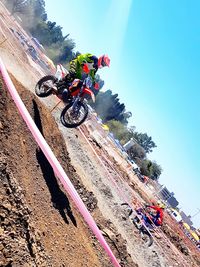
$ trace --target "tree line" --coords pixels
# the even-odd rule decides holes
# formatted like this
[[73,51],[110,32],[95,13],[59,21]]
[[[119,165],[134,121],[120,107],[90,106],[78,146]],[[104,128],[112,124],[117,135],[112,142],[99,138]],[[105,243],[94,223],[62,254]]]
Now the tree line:
[[[126,110],[125,104],[120,102],[119,96],[110,90],[103,91],[99,90],[92,89],[96,96],[96,103],[90,103],[104,123],[108,125],[110,130],[119,141],[123,145],[132,138],[137,142],[128,150],[129,157],[137,163],[140,167],[141,173],[148,176],[154,180],[157,180],[162,172],[162,168],[154,161],[152,161],[147,158],[147,154],[151,153],[156,146],[156,145],[152,138],[145,133],[139,133],[135,131],[135,126],[128,127],[128,120],[132,117],[132,113]],[[7,7],[10,11],[12,15],[19,14],[22,20],[22,25],[26,31],[39,40],[44,47],[48,56],[56,63],[60,63],[66,66],[71,60],[77,56],[80,52],[74,50],[76,46],[75,41],[70,38],[68,34],[63,36],[62,27],[49,20],[45,8],[45,0],[4,0]],[[101,89],[104,85],[104,82],[99,75],[95,75]]]
[[56,63],[60,63],[64,65],[75,57],[77,52],[74,52],[75,47],[75,43],[73,39],[69,38],[69,34],[64,36],[62,32],[62,27],[56,24],[56,22],[52,22],[48,19],[47,14],[45,8],[45,0],[5,0],[5,3],[12,15],[19,15],[22,20],[22,24],[25,30],[33,36],[39,40],[44,47],[48,56]]

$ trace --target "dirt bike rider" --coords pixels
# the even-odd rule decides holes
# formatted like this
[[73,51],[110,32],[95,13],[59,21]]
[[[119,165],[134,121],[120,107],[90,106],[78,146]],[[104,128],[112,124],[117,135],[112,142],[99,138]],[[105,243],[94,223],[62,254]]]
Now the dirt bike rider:
[[163,212],[165,208],[165,205],[161,203],[157,205],[145,205],[146,208],[154,209],[152,210],[156,211],[156,214],[155,215],[153,214],[150,215],[150,217],[148,216],[145,217],[145,221],[149,224],[152,225],[153,223],[157,226],[161,226],[163,222],[163,218],[164,214]]
[[[85,74],[89,75],[92,79],[94,88],[98,90],[99,88],[98,82],[97,84],[95,80],[95,75],[98,69],[106,66],[110,67],[110,60],[108,56],[107,55],[103,55],[98,58],[90,53],[85,53],[87,54],[81,54],[79,55],[74,59],[70,62],[70,66],[68,74],[64,77],[62,81],[66,82],[68,84],[72,83],[75,79],[82,79]],[[69,92],[67,88],[65,88],[62,93],[62,95],[63,99],[67,99]]]

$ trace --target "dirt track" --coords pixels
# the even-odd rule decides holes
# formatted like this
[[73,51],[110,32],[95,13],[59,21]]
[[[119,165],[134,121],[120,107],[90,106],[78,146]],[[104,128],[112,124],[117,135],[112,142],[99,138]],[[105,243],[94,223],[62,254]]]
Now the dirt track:
[[[33,250],[34,247],[38,248],[38,243],[41,239],[41,245],[44,249],[47,259],[44,266],[103,266],[98,257],[101,253],[101,248],[98,256],[98,246],[77,212],[72,206],[66,194],[64,194],[50,166],[42,153],[36,145],[23,121],[16,112],[16,109],[8,94],[5,97],[5,87],[3,93],[3,99],[1,96],[1,139],[1,155],[5,162],[6,170],[9,174],[9,179],[16,184],[16,188],[22,187],[21,199],[22,196],[24,205],[29,207],[30,211],[27,216],[26,225],[33,236],[36,229],[38,237],[32,242],[30,237],[29,245],[26,237],[24,238],[27,244]],[[70,163],[69,155],[63,146],[57,147],[58,143],[64,143],[54,121],[47,111],[32,98],[29,97],[27,102],[27,93],[23,91],[19,83],[17,87],[30,112],[38,126],[47,140],[52,143],[52,148],[55,154],[63,164],[68,175],[78,184],[78,177]],[[24,210],[21,205],[17,205],[11,195],[7,194],[5,201],[8,205],[3,204],[3,212],[7,211],[7,221],[4,220],[2,227],[5,237],[4,241],[8,238],[6,230],[9,236],[12,231],[15,239],[15,247],[12,247],[12,251],[11,260],[14,260],[14,266],[18,266],[20,254],[17,259],[16,250],[17,241],[22,244],[23,236],[13,223],[11,213],[17,213],[14,218],[20,219],[20,215]],[[7,257],[6,243],[3,252],[5,256],[5,260],[10,260]],[[34,255],[39,255],[36,250],[32,257],[34,263]],[[32,266],[43,266],[35,261],[36,265]],[[5,182],[4,186],[9,187],[9,183]],[[93,201],[92,193],[89,201]],[[7,209],[9,203],[11,208]],[[10,224],[10,229],[6,228]],[[89,202],[87,198],[85,203]]]
[[[10,222],[2,225],[5,230],[10,223],[10,232],[15,231],[20,246],[24,246],[24,254],[17,253],[14,258],[15,245],[3,260],[8,262],[11,257],[14,261],[15,266],[19,266],[19,260],[21,260],[20,266],[111,266],[111,264],[80,216],[67,196],[62,190],[48,163],[30,135],[25,125],[17,114],[16,109],[8,94],[3,90],[4,96],[1,100],[0,137],[1,150],[0,161],[5,168],[1,171],[8,172],[11,178],[2,184],[2,188],[22,188],[19,198],[23,200],[19,207],[15,205],[16,200],[11,198],[9,193],[3,200],[14,207],[10,210],[3,208],[4,213],[11,217]],[[60,111],[58,107],[53,113],[55,120],[48,109],[43,106],[42,102],[31,94],[29,90],[34,90],[34,85],[38,78],[42,76],[42,70],[33,62],[27,56],[22,47],[14,38],[7,27],[3,25],[3,32],[10,39],[0,49],[0,54],[10,72],[17,78],[14,82],[25,104],[28,108],[38,127],[41,131],[70,178],[101,229],[108,233],[107,240],[111,246],[117,258],[121,259],[122,266],[135,266],[134,261],[140,266],[195,266],[187,257],[183,263],[177,256],[177,251],[170,247],[163,250],[155,245],[148,249],[143,245],[137,232],[129,221],[124,219],[124,211],[121,206],[123,199],[119,196],[118,192],[109,179],[106,170],[99,162],[78,129],[68,130],[60,124],[59,117]],[[27,213],[27,218],[24,229],[25,235],[21,235],[21,231],[12,222],[19,218],[22,211]],[[2,6],[0,16],[8,26],[16,27],[15,23],[8,18]],[[131,191],[127,191],[122,182],[118,181],[120,186],[130,200],[133,198]],[[55,99],[51,97],[44,101],[46,106],[52,108]],[[8,232],[3,238],[9,243]],[[26,88],[25,88],[16,80],[20,80]],[[27,233],[31,234],[31,238],[27,238]],[[1,195],[5,195],[6,191],[2,191]],[[14,208],[14,215],[10,216]],[[98,153],[98,148],[94,146]],[[11,187],[11,183],[16,184]],[[111,169],[107,169],[112,173]]]

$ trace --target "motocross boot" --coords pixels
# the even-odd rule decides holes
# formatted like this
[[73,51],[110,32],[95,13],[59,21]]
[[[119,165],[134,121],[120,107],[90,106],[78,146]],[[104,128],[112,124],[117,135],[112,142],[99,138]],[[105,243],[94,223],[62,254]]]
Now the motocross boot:
[[62,93],[62,98],[63,102],[65,102],[66,103],[69,97],[69,90],[66,88],[65,88]]

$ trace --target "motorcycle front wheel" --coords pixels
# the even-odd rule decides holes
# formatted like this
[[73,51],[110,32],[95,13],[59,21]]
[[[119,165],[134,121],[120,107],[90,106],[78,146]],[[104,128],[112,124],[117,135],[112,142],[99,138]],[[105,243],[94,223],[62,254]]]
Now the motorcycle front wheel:
[[140,231],[140,235],[144,244],[149,247],[153,244],[153,238],[149,232],[144,228],[141,228]]
[[56,80],[56,77],[52,75],[49,75],[45,76],[38,81],[35,87],[35,92],[37,96],[42,97],[46,97],[50,95],[51,95],[52,91],[52,87],[53,87]]
[[75,109],[72,108],[73,104],[73,102],[72,102],[65,106],[66,107],[62,110],[60,118],[62,124],[66,127],[71,128],[75,128],[83,123],[87,117],[88,113],[88,106],[84,103],[80,101],[79,101],[76,106]]

